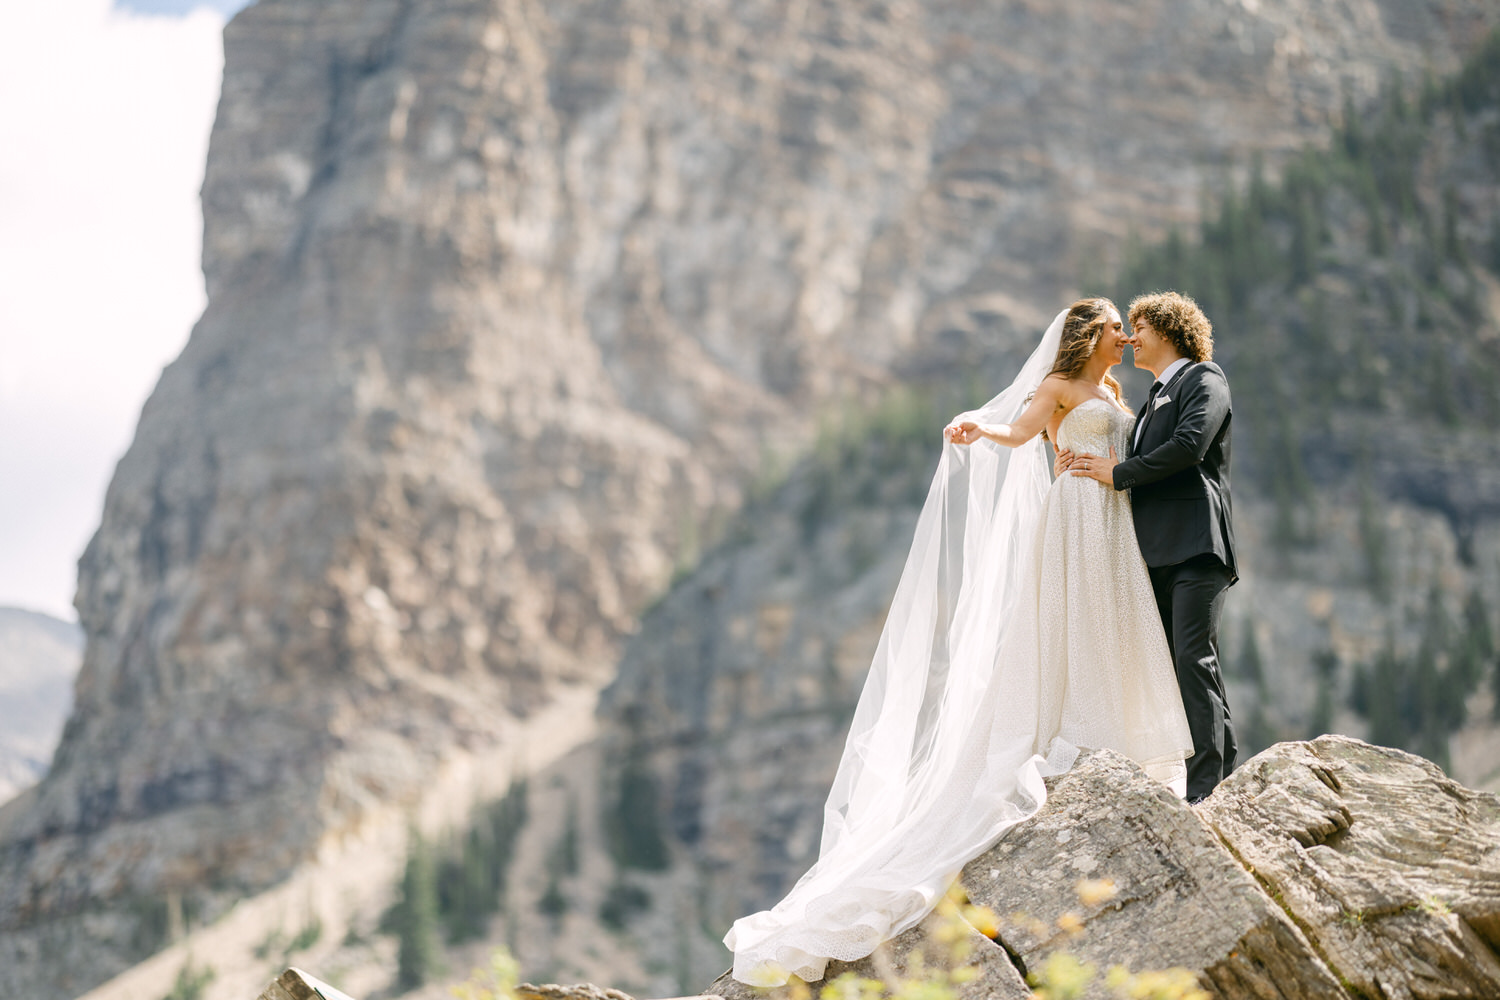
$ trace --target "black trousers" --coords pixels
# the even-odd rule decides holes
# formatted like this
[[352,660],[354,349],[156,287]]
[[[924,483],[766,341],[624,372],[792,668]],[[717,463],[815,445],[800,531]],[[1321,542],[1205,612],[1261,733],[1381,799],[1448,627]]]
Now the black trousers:
[[1219,663],[1218,630],[1225,594],[1233,579],[1228,569],[1213,555],[1200,555],[1180,564],[1149,568],[1150,579],[1174,663],[1194,747],[1194,755],[1187,760],[1187,794],[1190,802],[1208,795],[1235,766],[1237,747]]

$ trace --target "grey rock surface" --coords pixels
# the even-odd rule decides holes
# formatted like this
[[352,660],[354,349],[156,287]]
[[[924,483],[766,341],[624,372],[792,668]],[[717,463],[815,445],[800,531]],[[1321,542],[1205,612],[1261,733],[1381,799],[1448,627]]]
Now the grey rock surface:
[[[1286,912],[1271,899],[1185,803],[1122,756],[1108,751],[1088,751],[1071,772],[1049,782],[1049,797],[1042,811],[1031,821],[1012,830],[995,847],[966,866],[960,879],[972,900],[993,909],[1001,918],[1000,939],[1034,972],[1055,952],[1067,952],[1101,970],[1122,964],[1133,972],[1181,967],[1191,970],[1213,995],[1228,998],[1335,998],[1348,996],[1336,976]],[[1089,880],[1113,882],[1114,893],[1090,897]],[[1089,996],[1108,997],[1100,977]]]
[[262,991],[257,1000],[352,1000],[347,995],[297,968],[289,968],[285,970]]
[[590,983],[574,984],[570,985],[521,983],[515,987],[515,995],[522,1000],[634,1000],[631,996],[619,990],[600,986]]
[[1457,785],[1426,759],[1346,738],[1329,736],[1311,742],[1279,745],[1235,772],[1197,810],[1269,893],[1277,898],[1340,977],[1364,995],[1399,999],[1500,996],[1500,798]]

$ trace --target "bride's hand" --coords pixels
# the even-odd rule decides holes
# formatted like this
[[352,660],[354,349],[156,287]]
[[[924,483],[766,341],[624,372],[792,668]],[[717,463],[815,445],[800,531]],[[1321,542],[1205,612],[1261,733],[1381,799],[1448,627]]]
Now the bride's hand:
[[972,421],[960,421],[946,427],[944,431],[944,438],[951,443],[968,445],[979,439],[981,435],[979,425]]
[[1054,479],[1070,469],[1072,464],[1075,459],[1075,453],[1068,449],[1059,448],[1056,454],[1053,471]]

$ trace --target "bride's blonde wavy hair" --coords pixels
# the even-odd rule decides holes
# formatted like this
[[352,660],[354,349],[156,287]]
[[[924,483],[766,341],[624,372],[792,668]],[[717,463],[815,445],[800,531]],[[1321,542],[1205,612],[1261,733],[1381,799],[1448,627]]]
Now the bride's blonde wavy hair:
[[[1119,310],[1110,299],[1103,297],[1078,299],[1069,308],[1063,327],[1057,356],[1049,375],[1055,374],[1071,379],[1077,376],[1096,349],[1105,327],[1109,310],[1113,309],[1118,316]],[[1115,394],[1122,406],[1124,402],[1120,384],[1113,376],[1105,374],[1104,382]]]
[[[1055,374],[1071,379],[1077,376],[1096,349],[1105,327],[1108,311],[1113,308],[1118,315],[1118,308],[1106,296],[1078,299],[1069,307],[1061,333],[1058,354],[1048,377]],[[1120,384],[1113,376],[1106,374],[1103,382],[1115,393],[1118,402],[1124,407],[1123,393]],[[1042,430],[1042,438],[1051,442],[1047,430]],[[1029,404],[1034,392],[1026,398]]]

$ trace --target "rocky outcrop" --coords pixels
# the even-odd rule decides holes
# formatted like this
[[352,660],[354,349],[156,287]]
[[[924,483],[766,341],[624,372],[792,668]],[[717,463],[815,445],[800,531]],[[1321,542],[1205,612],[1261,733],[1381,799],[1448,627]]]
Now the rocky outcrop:
[[520,983],[514,989],[518,1000],[631,1000],[629,995],[613,988],[601,987],[591,984],[578,984],[570,986],[563,986],[556,984],[544,984]]
[[[973,900],[993,909],[1001,918],[999,937],[1029,970],[1040,970],[1051,953],[1066,952],[1102,971],[1118,964],[1135,971],[1184,967],[1220,996],[1288,999],[1347,997],[1338,979],[1293,920],[1262,888],[1191,809],[1122,756],[1101,750],[1085,758],[1076,769],[1054,783],[1043,811],[966,867],[961,881]],[[1107,885],[1090,894],[1089,881]]]
[[349,1000],[345,994],[299,969],[288,968],[262,991],[257,1000]]
[[1285,744],[1255,758],[1223,784],[1197,811],[1269,895],[1278,901],[1354,994],[1399,1000],[1444,996],[1500,996],[1500,799],[1459,786],[1423,758],[1330,737],[1303,744]]

